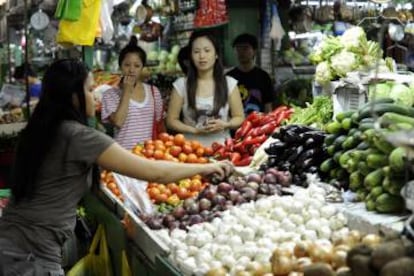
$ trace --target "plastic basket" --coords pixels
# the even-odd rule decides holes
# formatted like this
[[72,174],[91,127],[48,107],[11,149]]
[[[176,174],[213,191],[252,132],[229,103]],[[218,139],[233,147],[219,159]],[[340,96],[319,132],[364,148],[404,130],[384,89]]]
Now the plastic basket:
[[357,86],[350,84],[343,85],[339,86],[334,90],[332,97],[333,103],[333,110],[334,116],[341,112],[357,110],[365,103],[367,102],[367,95],[366,91]]

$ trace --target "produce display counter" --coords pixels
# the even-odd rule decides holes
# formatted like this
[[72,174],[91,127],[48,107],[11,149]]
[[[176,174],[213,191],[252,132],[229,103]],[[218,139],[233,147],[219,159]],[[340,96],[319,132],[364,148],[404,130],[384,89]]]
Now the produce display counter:
[[158,256],[168,256],[169,250],[167,246],[159,239],[147,225],[125,206],[125,204],[115,197],[106,187],[101,187],[101,198],[109,209],[116,214],[119,218],[123,218],[126,212],[129,215],[133,224],[133,228],[132,230],[134,234],[133,240],[135,244],[139,246],[142,251],[151,262],[155,263]]
[[16,122],[18,123],[0,124],[0,135],[3,134],[11,134],[19,132],[26,126],[27,122]]
[[[136,249],[132,255],[149,262],[145,265],[158,275],[182,275],[179,271],[168,259],[170,250],[166,244],[141,220],[126,207],[125,204],[118,199],[103,185],[101,188],[101,198],[112,211],[117,214],[119,218],[123,218],[126,212],[130,216],[132,221],[134,234],[132,247]],[[348,221],[348,227],[359,231],[363,233],[370,233],[390,235],[394,236],[402,231],[404,223],[409,214],[399,215],[380,214],[373,212],[368,212],[365,207],[364,203],[342,203],[327,203],[334,205],[345,215]],[[293,193],[305,188],[296,186],[291,186],[286,192]],[[238,172],[247,172],[251,170],[246,167],[238,168]]]
[[409,214],[398,215],[382,214],[375,212],[371,212],[367,211],[364,202],[359,202],[357,203],[341,203],[336,205],[347,218],[349,227],[353,229],[358,230],[363,233],[369,233],[390,235],[394,235],[399,233],[403,230],[403,226],[404,222],[409,216]]

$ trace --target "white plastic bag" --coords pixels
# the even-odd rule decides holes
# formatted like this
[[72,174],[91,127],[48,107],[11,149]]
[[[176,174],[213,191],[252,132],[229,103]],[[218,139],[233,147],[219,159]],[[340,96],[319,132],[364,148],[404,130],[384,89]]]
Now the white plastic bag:
[[276,4],[272,4],[272,19],[271,24],[270,37],[274,40],[275,44],[275,48],[276,50],[280,50],[281,46],[281,42],[285,34],[285,32],[282,26],[278,12]]
[[107,43],[111,42],[114,34],[114,28],[113,23],[111,17],[112,11],[113,13],[114,1],[112,0],[101,1],[101,12],[100,16],[101,34],[102,38],[105,43]]
[[154,212],[154,207],[152,203],[146,190],[148,182],[129,177],[115,173],[113,173],[115,180],[124,199],[124,204],[132,211],[137,214],[142,214],[149,215]]

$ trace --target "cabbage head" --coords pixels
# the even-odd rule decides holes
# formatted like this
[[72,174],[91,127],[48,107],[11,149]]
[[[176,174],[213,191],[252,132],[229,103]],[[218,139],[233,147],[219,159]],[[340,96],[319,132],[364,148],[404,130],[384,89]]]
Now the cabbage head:
[[394,99],[396,103],[398,103],[402,105],[412,106],[414,101],[412,93],[409,87],[403,84],[394,84],[390,92],[390,98]]
[[374,84],[370,85],[368,91],[368,95],[369,99],[371,99],[376,98],[374,99],[383,98],[389,98],[392,85],[393,84],[388,83],[384,82],[386,83],[382,83]]

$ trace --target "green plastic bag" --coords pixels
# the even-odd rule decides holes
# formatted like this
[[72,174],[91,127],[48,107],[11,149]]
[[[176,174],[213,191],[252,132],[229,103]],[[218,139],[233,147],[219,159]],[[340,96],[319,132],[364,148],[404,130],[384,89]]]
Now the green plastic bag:
[[75,264],[66,275],[69,276],[112,276],[113,274],[107,243],[105,233],[104,227],[101,225],[99,225],[96,232],[91,245],[89,249],[89,253]]
[[82,0],[59,0],[57,6],[54,17],[60,20],[76,21],[80,19],[81,14],[82,4]]

